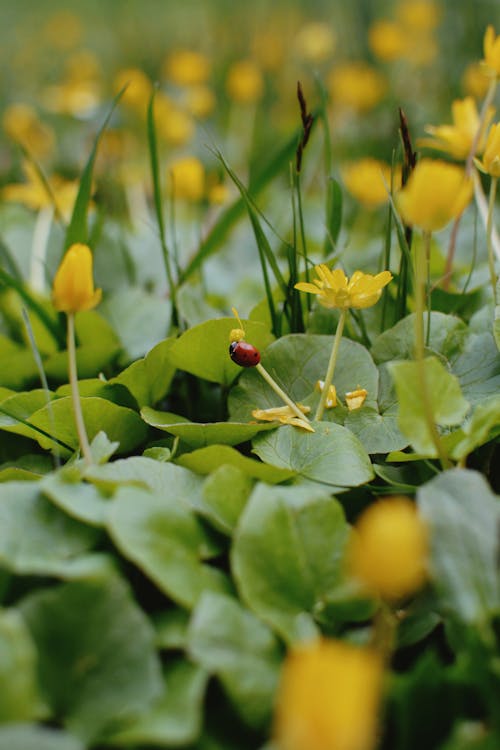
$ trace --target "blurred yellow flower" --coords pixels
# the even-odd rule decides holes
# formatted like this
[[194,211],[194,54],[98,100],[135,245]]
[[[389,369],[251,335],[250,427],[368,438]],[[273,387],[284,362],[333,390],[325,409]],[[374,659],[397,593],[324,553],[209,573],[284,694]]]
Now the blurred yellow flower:
[[294,647],[285,660],[277,695],[274,734],[279,750],[371,750],[376,746],[379,705],[382,691],[383,666],[381,658],[374,651],[334,640],[319,639],[313,642]]
[[496,35],[494,27],[490,24],[485,32],[484,41],[484,58],[483,62],[489,74],[496,77],[500,77],[500,36]]
[[171,194],[176,198],[195,203],[200,201],[203,197],[205,192],[205,170],[203,165],[200,160],[192,156],[187,156],[174,161],[168,168],[168,173],[170,189]]
[[[255,409],[251,412],[253,417],[258,420],[272,422],[277,421],[282,424],[286,424],[299,427],[310,432],[314,432],[314,428],[307,422],[298,418],[289,406],[284,406],[280,407],[274,407],[266,409]],[[299,410],[306,414],[310,412],[310,407],[297,404]]]
[[368,157],[344,165],[341,170],[342,180],[348,192],[362,204],[366,207],[372,209],[387,203],[389,199],[392,179],[396,188],[401,184],[401,167],[396,167],[393,178],[391,178],[391,167],[387,163]]
[[216,205],[222,205],[228,201],[230,194],[229,189],[226,184],[222,183],[213,184],[209,189],[208,194],[208,199],[211,204]]
[[353,411],[358,409],[362,407],[365,402],[368,393],[367,389],[359,388],[353,391],[345,393],[345,398],[347,407],[349,411]]
[[74,313],[91,309],[98,305],[101,299],[102,291],[94,288],[92,269],[93,263],[91,249],[86,245],[79,243],[72,245],[66,252],[56,273],[53,284],[52,295],[53,304],[56,310],[68,313]]
[[468,65],[462,77],[462,86],[466,94],[472,96],[481,101],[485,96],[489,86],[490,78],[487,73],[484,65],[479,62],[474,62]]
[[387,600],[396,600],[414,593],[425,583],[427,572],[428,538],[427,528],[419,515],[416,507],[409,498],[400,496],[381,500],[368,507],[363,513],[356,524],[356,532],[352,535],[348,556],[348,563],[351,574],[365,585],[369,591]]
[[467,176],[463,168],[440,160],[422,159],[417,165],[404,188],[396,196],[396,204],[401,215],[406,224],[416,226],[425,231],[434,231],[442,229],[450,221],[462,213],[470,201],[473,193],[473,185],[472,178]]
[[328,85],[331,96],[335,104],[340,105],[360,113],[366,112],[374,108],[382,99],[387,89],[386,80],[382,74],[374,68],[363,62],[344,63],[336,67],[331,71],[328,77]]
[[392,274],[388,271],[384,271],[374,276],[356,270],[349,281],[342,269],[336,269],[332,271],[324,263],[314,267],[319,279],[314,279],[314,283],[302,282],[296,284],[295,288],[301,291],[317,295],[319,303],[326,308],[337,308],[342,309],[355,308],[360,309],[372,306],[380,299],[382,288],[392,280]]
[[165,94],[159,92],[155,99],[155,105],[156,127],[158,136],[173,146],[182,146],[191,141],[195,132],[195,124],[191,115],[169,99]]
[[333,53],[335,45],[335,35],[330,25],[324,22],[315,21],[304,24],[299,31],[294,41],[294,46],[299,57],[307,62],[316,63],[321,63],[328,59]]
[[68,10],[62,10],[55,13],[48,18],[41,30],[42,35],[53,49],[70,50],[75,48],[79,43],[82,37],[84,29],[82,19],[72,11]]
[[494,107],[489,108],[483,121],[481,121],[474,98],[470,96],[460,100],[455,100],[452,104],[453,125],[431,126],[426,126],[425,130],[432,138],[419,139],[419,145],[437,149],[449,153],[452,157],[462,160],[467,159],[480,127],[481,129],[477,143],[476,151],[483,151],[486,131],[494,113]]
[[385,62],[395,61],[404,57],[407,44],[407,39],[404,29],[397,22],[386,20],[377,20],[369,27],[368,38],[370,47],[375,56],[379,59]]
[[43,158],[52,152],[55,144],[55,136],[52,128],[41,122],[35,109],[29,105],[21,103],[15,103],[8,106],[3,115],[2,122],[3,128],[7,135],[14,141],[20,144],[35,158]]
[[174,52],[169,55],[164,63],[163,70],[164,75],[167,79],[180,86],[189,86],[198,85],[206,82],[210,76],[211,68],[210,60],[202,53],[194,50],[182,49]]
[[397,5],[396,14],[397,19],[412,32],[430,32],[439,24],[441,13],[439,5],[431,0],[404,0]]
[[226,89],[230,98],[237,102],[245,104],[254,103],[260,99],[264,90],[264,84],[261,72],[257,65],[251,60],[241,60],[232,64],[228,72],[226,80]]
[[216,104],[216,99],[214,91],[209,87],[205,85],[198,85],[187,88],[183,98],[183,102],[188,112],[197,118],[203,119],[212,113]]
[[285,38],[280,28],[259,28],[258,33],[253,37],[251,47],[252,55],[262,68],[268,70],[277,70],[284,61],[285,53]]
[[66,220],[70,218],[78,191],[79,185],[78,181],[69,181],[59,176],[55,175],[47,179],[47,185],[43,181],[34,165],[30,162],[24,161],[22,167],[28,181],[24,183],[5,185],[1,192],[3,199],[10,202],[20,203],[34,210],[38,210],[55,205],[62,217]]
[[476,164],[480,170],[495,178],[500,178],[500,123],[496,123],[491,126],[487,139],[483,155],[482,160],[476,160]]
[[127,68],[119,71],[114,81],[114,90],[117,93],[126,86],[126,88],[121,98],[121,102],[141,112],[145,116],[148,104],[152,93],[153,87],[152,82],[144,72],[138,68]]

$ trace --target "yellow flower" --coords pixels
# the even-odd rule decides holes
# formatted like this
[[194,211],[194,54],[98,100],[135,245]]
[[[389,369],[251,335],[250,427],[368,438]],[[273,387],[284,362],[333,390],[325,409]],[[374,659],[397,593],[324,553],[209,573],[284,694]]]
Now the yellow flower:
[[186,156],[172,163],[168,169],[168,173],[170,180],[170,192],[177,198],[185,200],[194,203],[198,202],[203,198],[205,190],[205,171],[203,165],[200,160],[192,156]]
[[417,165],[404,188],[396,196],[396,205],[406,224],[416,226],[426,231],[435,231],[441,229],[454,218],[461,214],[467,206],[471,199],[473,191],[473,185],[472,178],[468,177],[460,166],[450,164],[440,160],[422,159]]
[[302,26],[295,39],[294,45],[300,58],[309,62],[316,63],[321,63],[328,59],[331,55],[335,46],[335,36],[329,25],[323,22],[311,22]]
[[[388,202],[390,197],[389,193],[391,185],[391,168],[387,163],[371,158],[363,158],[345,165],[341,170],[342,179],[346,188],[351,195],[367,208],[374,209]],[[399,187],[401,180],[401,170],[399,166],[395,169],[394,180],[395,186]]]
[[409,498],[401,496],[381,500],[373,504],[362,514],[356,525],[356,532],[352,537],[348,557],[350,571],[358,579],[374,594],[388,600],[397,600],[413,593],[424,584],[426,577],[428,542],[428,536],[426,526],[419,516],[416,507]]
[[[304,420],[300,420],[294,413],[289,406],[283,406],[281,407],[274,407],[266,409],[254,409],[252,412],[252,416],[256,419],[262,421],[267,421],[272,422],[277,421],[281,423],[299,427],[310,432],[314,432],[313,428],[309,423]],[[306,414],[310,412],[310,407],[297,404],[299,410]]]
[[190,86],[202,84],[206,82],[210,74],[211,65],[209,59],[202,53],[197,51],[186,49],[182,49],[170,54],[164,65],[164,74],[167,79],[180,86]]
[[367,389],[358,388],[351,392],[346,392],[345,397],[347,407],[349,411],[357,410],[362,407],[365,401],[368,394]]
[[500,77],[500,36],[496,35],[494,27],[490,24],[485,32],[484,41],[484,60],[482,61],[491,76]]
[[187,112],[182,109],[163,93],[159,92],[155,100],[155,110],[156,126],[159,137],[163,138],[169,143],[176,146],[180,146],[184,145],[192,139],[195,131],[195,127],[193,119]]
[[325,264],[320,264],[314,268],[319,278],[314,279],[314,283],[300,282],[294,286],[298,290],[318,295],[318,300],[321,305],[327,308],[338,308],[342,309],[355,308],[366,308],[372,306],[379,300],[382,290],[392,279],[392,274],[388,271],[384,271],[374,276],[356,270],[349,280],[341,269],[330,270]]
[[135,68],[128,68],[120,71],[117,75],[114,82],[114,88],[117,93],[126,86],[126,88],[120,101],[145,115],[152,92],[153,88],[153,84],[146,74],[141,69]]
[[232,100],[245,104],[255,102],[260,99],[263,93],[264,85],[262,75],[260,70],[252,60],[242,60],[234,63],[229,69],[226,81],[226,90]]
[[377,58],[386,62],[394,61],[400,59],[404,56],[407,43],[407,39],[403,28],[396,22],[385,20],[377,20],[370,26],[368,34],[369,44],[372,51]]
[[86,245],[78,243],[72,245],[66,252],[56,273],[53,284],[52,297],[53,304],[56,310],[68,313],[74,313],[91,309],[98,305],[101,299],[102,293],[101,289],[94,289],[92,270],[93,263],[91,249]]
[[497,123],[492,125],[489,131],[483,155],[482,161],[477,160],[476,164],[480,170],[495,178],[500,178],[500,123]]
[[[335,408],[337,405],[337,395],[335,385],[331,384],[328,389],[328,393],[325,404],[325,408]],[[322,394],[325,384],[323,380],[318,380],[315,386],[315,390]]]
[[200,118],[205,118],[214,110],[216,103],[215,95],[212,89],[205,85],[199,85],[188,88],[186,91],[183,100],[187,110],[195,117]]
[[494,108],[490,107],[483,122],[481,121],[474,98],[469,96],[461,100],[455,100],[452,105],[453,125],[428,126],[424,129],[433,137],[429,139],[419,139],[419,145],[437,149],[447,152],[454,158],[464,160],[468,157],[479,128],[481,128],[476,148],[479,153],[483,149],[486,131],[494,113]]
[[20,203],[34,210],[39,210],[51,206],[55,203],[58,210],[65,220],[69,220],[71,215],[78,191],[78,181],[69,181],[59,176],[55,175],[47,179],[47,186],[43,181],[34,165],[26,160],[23,164],[23,170],[27,178],[25,183],[5,185],[1,194],[5,201]]
[[438,25],[440,18],[440,10],[437,4],[429,0],[406,0],[399,4],[397,10],[397,16],[398,20],[414,33],[417,32],[427,32],[431,31]]
[[334,640],[320,639],[313,642],[295,647],[288,655],[284,663],[277,696],[275,720],[275,736],[279,750],[372,750],[376,745],[379,706],[382,688],[383,667],[381,658],[374,651]]
[[372,109],[380,102],[386,91],[387,85],[385,78],[374,68],[363,62],[354,62],[341,65],[333,69],[328,78],[329,91],[335,103],[360,113],[366,112]]

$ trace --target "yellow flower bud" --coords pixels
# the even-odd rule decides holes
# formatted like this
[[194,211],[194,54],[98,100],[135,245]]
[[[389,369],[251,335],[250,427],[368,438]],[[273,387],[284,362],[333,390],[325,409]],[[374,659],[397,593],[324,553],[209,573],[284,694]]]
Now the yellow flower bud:
[[479,168],[484,172],[495,178],[500,178],[500,123],[497,123],[491,126],[487,139],[482,161],[477,161],[476,163]]
[[496,77],[500,77],[500,36],[496,35],[494,27],[489,24],[484,37],[484,58],[483,62],[489,74]]
[[419,516],[416,507],[409,498],[401,496],[381,500],[370,506],[361,516],[356,525],[356,533],[352,536],[348,559],[351,573],[358,579],[372,592],[387,600],[396,600],[411,594],[424,584],[426,577],[427,547],[428,536],[426,526]]
[[383,670],[381,658],[374,651],[333,640],[320,639],[311,643],[293,648],[285,660],[277,698],[275,722],[275,736],[280,750],[370,750],[375,747],[377,738],[378,709],[381,695]]
[[417,165],[404,188],[396,196],[396,204],[401,215],[406,223],[420,228],[425,231],[435,231],[444,228],[452,219],[457,217],[464,211],[471,199],[473,191],[472,178],[466,176],[465,171],[461,167],[438,160],[422,159]]
[[93,263],[91,249],[86,245],[78,243],[72,245],[65,254],[55,276],[53,284],[52,297],[53,304],[56,310],[68,313],[74,313],[94,308],[100,302],[102,293],[101,289],[94,289],[92,270]]

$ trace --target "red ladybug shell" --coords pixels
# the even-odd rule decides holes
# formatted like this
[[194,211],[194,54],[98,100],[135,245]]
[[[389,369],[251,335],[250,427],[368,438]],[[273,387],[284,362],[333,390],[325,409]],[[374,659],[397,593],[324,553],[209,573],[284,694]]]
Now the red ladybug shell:
[[235,341],[230,344],[229,351],[230,356],[233,362],[242,367],[255,367],[260,361],[260,353],[256,347],[242,340],[243,341]]

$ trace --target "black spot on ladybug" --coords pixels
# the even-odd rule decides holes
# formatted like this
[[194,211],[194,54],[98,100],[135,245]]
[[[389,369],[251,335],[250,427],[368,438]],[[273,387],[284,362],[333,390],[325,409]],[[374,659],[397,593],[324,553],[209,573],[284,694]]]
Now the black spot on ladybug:
[[233,362],[242,367],[255,367],[260,361],[260,353],[256,347],[244,341],[234,341],[229,346],[229,353]]

